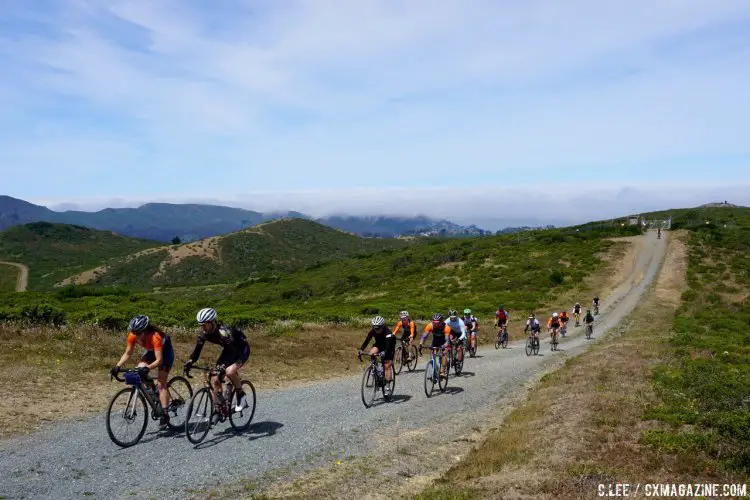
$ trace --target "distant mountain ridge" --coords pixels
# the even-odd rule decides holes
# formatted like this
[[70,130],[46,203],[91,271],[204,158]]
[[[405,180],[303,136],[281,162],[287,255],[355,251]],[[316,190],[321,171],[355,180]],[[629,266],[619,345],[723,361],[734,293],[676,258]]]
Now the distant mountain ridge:
[[341,230],[368,237],[394,237],[409,234],[438,234],[443,228],[446,235],[473,234],[478,228],[467,228],[445,220],[438,221],[425,217],[354,216],[338,215],[316,218],[294,211],[265,213],[217,205],[191,204],[149,203],[135,208],[108,208],[93,212],[69,210],[60,212],[8,196],[0,195],[0,231],[18,225],[36,222],[52,222],[78,225],[100,230],[112,231],[125,236],[168,242],[176,237],[185,242],[236,232],[261,223],[284,218],[298,218],[310,220]]

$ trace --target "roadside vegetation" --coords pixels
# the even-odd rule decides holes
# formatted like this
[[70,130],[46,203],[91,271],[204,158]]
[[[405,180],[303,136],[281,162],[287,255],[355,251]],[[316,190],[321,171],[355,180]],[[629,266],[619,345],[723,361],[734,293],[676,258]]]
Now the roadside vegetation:
[[19,271],[16,267],[4,264],[0,264],[0,292],[14,292],[16,286],[17,278]]

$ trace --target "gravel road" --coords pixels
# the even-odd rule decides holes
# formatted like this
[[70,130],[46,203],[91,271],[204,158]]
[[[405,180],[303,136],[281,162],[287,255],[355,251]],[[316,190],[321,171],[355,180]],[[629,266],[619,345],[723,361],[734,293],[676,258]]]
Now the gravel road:
[[[395,401],[365,409],[360,400],[360,376],[295,388],[258,393],[258,407],[251,429],[243,435],[234,435],[227,424],[220,424],[212,430],[204,443],[195,448],[181,435],[159,434],[153,421],[139,445],[122,450],[107,438],[103,417],[57,424],[27,437],[0,442],[0,498],[75,498],[86,497],[129,498],[133,496],[156,495],[161,498],[185,498],[185,493],[247,478],[253,478],[275,469],[293,469],[302,473],[305,468],[329,464],[338,457],[365,455],[371,447],[366,439],[378,435],[398,421],[400,431],[419,430],[441,421],[457,421],[466,426],[488,414],[543,373],[582,351],[631,312],[659,269],[666,251],[666,237],[658,241],[654,232],[643,236],[644,242],[633,272],[604,302],[595,326],[595,339],[587,342],[581,328],[570,327],[568,336],[560,342],[560,352],[552,353],[545,336],[538,356],[525,356],[523,341],[511,343],[508,349],[482,348],[475,359],[466,359],[463,377],[450,379],[448,393],[426,398],[423,391],[423,358],[417,371],[409,374],[404,371],[397,381]],[[43,397],[54,397],[53,390]]]
[[16,290],[18,292],[23,292],[26,290],[28,282],[28,266],[20,263],[0,261],[0,265],[7,265],[12,266],[17,268],[19,272],[17,277]]

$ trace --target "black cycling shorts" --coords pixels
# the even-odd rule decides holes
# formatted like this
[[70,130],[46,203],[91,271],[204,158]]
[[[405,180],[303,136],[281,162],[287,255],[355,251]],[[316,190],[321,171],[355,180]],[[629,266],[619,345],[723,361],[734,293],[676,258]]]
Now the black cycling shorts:
[[379,353],[384,353],[383,360],[386,361],[391,361],[394,359],[395,351],[396,339],[394,335],[389,335],[391,336],[378,339],[376,340],[375,345]]
[[245,343],[244,347],[241,349],[230,346],[224,348],[221,353],[215,365],[221,365],[228,367],[236,363],[242,365],[246,362],[250,355],[250,347],[248,343]]
[[[163,340],[162,355],[162,362],[159,368],[160,370],[169,371],[174,363],[174,350],[171,342],[171,338],[168,336]],[[146,350],[139,360],[150,364],[156,361],[155,351],[151,350]]]
[[443,347],[446,341],[445,337],[443,336],[437,337],[433,336],[432,341],[431,348],[436,348]]
[[500,327],[505,326],[507,323],[507,317],[506,319],[500,320],[499,319],[497,323],[499,328]]

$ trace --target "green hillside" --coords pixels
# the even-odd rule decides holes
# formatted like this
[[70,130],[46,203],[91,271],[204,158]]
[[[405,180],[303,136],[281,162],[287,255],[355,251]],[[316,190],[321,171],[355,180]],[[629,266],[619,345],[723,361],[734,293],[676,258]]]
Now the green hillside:
[[0,260],[23,263],[29,266],[29,290],[45,290],[66,277],[96,266],[113,257],[125,255],[158,245],[157,241],[139,240],[121,236],[107,231],[100,231],[78,226],[40,222],[11,227],[0,233]]
[[285,219],[262,224],[236,233],[181,245],[166,246],[153,253],[124,257],[113,262],[91,283],[98,285],[121,285],[144,290],[156,286],[188,286],[227,283],[235,283],[262,275],[287,274],[312,266],[357,255],[367,255],[386,249],[402,248],[408,244],[405,240],[389,239],[366,239],[305,219]]
[[11,292],[15,290],[17,279],[18,271],[15,267],[6,265],[0,264],[0,292]]
[[[573,232],[566,230],[552,230],[479,238],[421,240],[405,248],[384,250],[371,255],[360,255],[314,266],[294,273],[262,274],[239,283],[162,289],[157,291],[130,293],[120,288],[86,286],[63,289],[54,294],[6,294],[0,301],[0,317],[26,319],[55,317],[70,322],[96,322],[102,325],[123,327],[127,319],[140,312],[151,315],[158,324],[194,326],[194,311],[209,304],[220,310],[222,320],[246,326],[283,319],[307,321],[351,322],[380,313],[392,321],[399,310],[406,308],[416,317],[428,318],[437,310],[470,307],[487,319],[499,303],[521,314],[534,310],[561,291],[580,284],[581,280],[595,271],[601,263],[599,255],[614,244],[609,237],[620,233],[619,228],[608,231]],[[44,303],[49,309],[43,314],[32,307]],[[308,248],[319,248],[310,240]],[[276,225],[268,234],[275,234]]]

